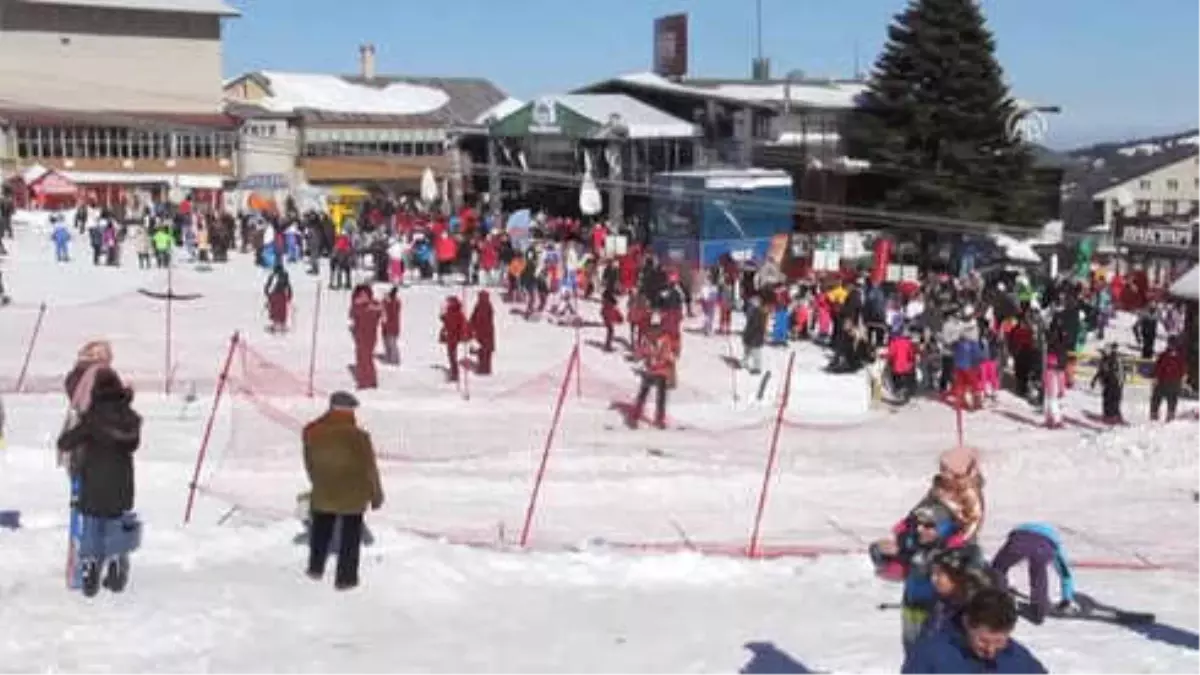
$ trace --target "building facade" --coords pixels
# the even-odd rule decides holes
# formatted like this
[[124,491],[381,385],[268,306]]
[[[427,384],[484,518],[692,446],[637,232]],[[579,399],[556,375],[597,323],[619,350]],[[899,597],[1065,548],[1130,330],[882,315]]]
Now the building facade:
[[380,185],[405,190],[415,188],[426,168],[439,177],[455,184],[461,197],[462,178],[471,174],[470,158],[459,150],[459,140],[465,131],[478,128],[480,116],[507,100],[507,96],[490,82],[475,78],[416,77],[375,74],[373,45],[360,47],[360,72],[356,75],[341,75],[260,71],[243,74],[227,82],[223,89],[228,111],[242,119],[239,181],[259,182],[267,174],[291,186]]
[[238,13],[220,0],[0,0],[0,61],[21,66],[0,72],[0,167],[5,177],[18,177],[34,166],[50,169],[79,186],[80,197],[111,205],[128,202],[135,193],[153,199],[168,191],[204,190],[210,198],[235,173],[236,121],[221,112],[221,21]]
[[1119,216],[1150,218],[1166,221],[1190,222],[1200,216],[1200,153],[1193,151],[1190,155],[1161,165],[1148,167],[1145,171],[1097,192],[1093,196],[1094,207],[1107,231],[1111,231],[1116,220]]

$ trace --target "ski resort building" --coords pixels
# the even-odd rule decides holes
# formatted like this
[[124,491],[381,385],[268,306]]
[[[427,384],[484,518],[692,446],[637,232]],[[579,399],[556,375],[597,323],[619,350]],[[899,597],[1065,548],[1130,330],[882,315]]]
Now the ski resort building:
[[440,179],[448,179],[461,192],[461,178],[471,173],[470,161],[459,150],[459,136],[494,111],[513,107],[513,102],[491,82],[479,78],[423,77],[377,74],[374,45],[360,46],[360,73],[353,75],[259,71],[242,74],[224,83],[227,111],[243,120],[239,180],[245,185],[299,186],[305,184],[348,188],[370,185],[390,185],[402,190],[414,188],[427,167]]
[[[0,72],[0,170],[6,178],[55,171],[58,198],[75,194],[110,206],[125,202],[136,192],[150,196],[166,190],[194,191],[215,199],[224,182],[235,174],[236,122],[221,111],[222,21],[239,13],[221,0],[0,0],[0,62],[17,66]],[[36,193],[17,196],[40,198]]]

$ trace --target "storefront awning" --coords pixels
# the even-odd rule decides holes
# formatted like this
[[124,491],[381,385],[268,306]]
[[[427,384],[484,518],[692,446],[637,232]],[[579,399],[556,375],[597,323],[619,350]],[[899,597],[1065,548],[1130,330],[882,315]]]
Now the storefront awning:
[[1169,290],[1170,295],[1179,298],[1187,300],[1196,301],[1200,300],[1200,266],[1193,266],[1190,270],[1172,284]]
[[362,199],[369,196],[368,192],[355,186],[339,185],[329,188],[329,193],[333,196],[338,198],[353,199]]
[[78,184],[161,185],[186,189],[207,189],[214,190],[223,188],[226,177],[218,174],[160,174],[156,173],[64,171],[66,177]]
[[79,190],[78,186],[69,179],[58,172],[51,170],[45,173],[30,186],[34,193],[38,195],[57,196],[72,196],[77,194]]

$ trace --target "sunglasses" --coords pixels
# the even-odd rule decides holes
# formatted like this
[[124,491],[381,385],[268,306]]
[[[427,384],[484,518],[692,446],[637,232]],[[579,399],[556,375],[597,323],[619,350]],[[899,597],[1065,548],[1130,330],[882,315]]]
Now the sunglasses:
[[919,528],[936,529],[936,523],[929,521],[918,521],[915,525]]

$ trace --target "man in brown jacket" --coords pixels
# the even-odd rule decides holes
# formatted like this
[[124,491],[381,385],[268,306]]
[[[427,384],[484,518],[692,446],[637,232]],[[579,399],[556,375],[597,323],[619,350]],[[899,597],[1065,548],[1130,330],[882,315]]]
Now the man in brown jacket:
[[370,436],[357,426],[354,411],[359,405],[354,395],[339,391],[330,396],[330,410],[306,426],[303,431],[305,468],[311,484],[311,525],[308,576],[316,580],[322,579],[335,527],[340,529],[335,589],[346,590],[357,587],[360,552],[363,530],[363,515],[368,505],[375,511],[381,506],[384,498]]

